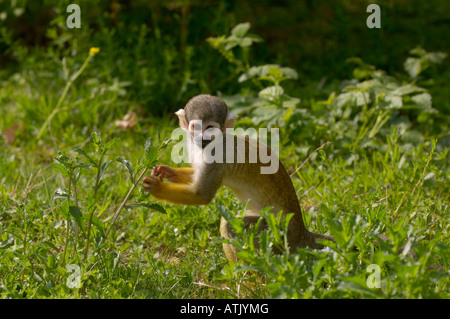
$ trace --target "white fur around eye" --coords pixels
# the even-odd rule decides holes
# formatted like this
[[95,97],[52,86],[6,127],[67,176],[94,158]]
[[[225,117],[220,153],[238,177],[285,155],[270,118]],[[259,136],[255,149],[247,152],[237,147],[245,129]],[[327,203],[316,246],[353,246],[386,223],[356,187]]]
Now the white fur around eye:
[[202,132],[202,126],[201,121],[191,121],[189,124],[189,131],[194,132],[194,131],[201,132]]

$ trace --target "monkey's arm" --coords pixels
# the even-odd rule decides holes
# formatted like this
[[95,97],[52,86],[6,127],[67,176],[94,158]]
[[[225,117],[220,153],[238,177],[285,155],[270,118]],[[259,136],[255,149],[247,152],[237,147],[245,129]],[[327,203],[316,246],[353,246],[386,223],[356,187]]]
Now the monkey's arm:
[[[182,168],[181,171],[188,174],[178,176],[190,176],[185,179],[192,181],[187,183],[171,183],[173,184],[164,183],[161,176],[157,176],[153,175],[147,176],[143,179],[143,185],[144,189],[152,194],[156,198],[178,204],[187,205],[206,205],[212,200],[217,190],[222,183],[223,169],[214,164],[210,164],[202,168],[201,173],[195,176],[192,174],[194,170],[190,168]],[[170,171],[176,171],[172,168],[169,168]]]
[[190,183],[178,183],[168,184],[161,181],[159,177],[153,175],[149,176],[146,176],[143,181],[143,186],[145,190],[149,191],[152,195],[160,200],[168,201],[176,204],[189,205],[205,205],[209,203],[213,197],[214,193],[210,197],[210,194],[199,191],[194,184]]
[[186,184],[191,183],[193,179],[194,169],[190,167],[175,168],[164,165],[159,165],[155,167],[154,166],[152,173],[152,175],[156,175],[158,173],[162,178],[166,178],[172,182],[177,183],[182,183]]

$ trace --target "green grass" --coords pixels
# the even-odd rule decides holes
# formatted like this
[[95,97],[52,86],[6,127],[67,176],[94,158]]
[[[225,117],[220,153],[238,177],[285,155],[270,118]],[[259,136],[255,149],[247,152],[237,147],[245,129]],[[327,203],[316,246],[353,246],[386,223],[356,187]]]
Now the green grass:
[[[296,77],[295,71],[272,68],[249,83],[239,83],[241,90],[233,97],[225,96],[232,108],[242,113],[238,126],[281,126],[280,157],[290,173],[303,166],[291,177],[303,209],[305,223],[310,230],[334,236],[336,243],[328,243],[331,249],[320,251],[302,249],[293,254],[272,255],[272,245],[283,246],[283,222],[268,216],[270,230],[260,236],[260,248],[254,246],[256,236],[252,230],[245,234],[238,219],[231,219],[239,236],[231,242],[238,247],[241,260],[236,264],[230,264],[223,255],[219,226],[221,215],[232,218],[242,207],[230,190],[221,189],[212,203],[201,208],[165,204],[155,205],[155,200],[136,187],[115,221],[115,215],[128,192],[149,157],[170,166],[170,148],[157,148],[169,137],[176,124],[172,116],[153,117],[126,93],[127,84],[102,73],[98,77],[92,70],[107,62],[102,52],[90,59],[87,51],[61,62],[56,58],[24,66],[22,71],[9,78],[2,77],[0,89],[0,127],[4,137],[0,142],[0,297],[5,298],[384,298],[449,298],[449,215],[448,117],[434,110],[417,95],[426,100],[427,93],[416,80],[399,81],[360,61],[356,68],[360,76],[351,85],[337,91],[328,86],[329,100],[312,98],[302,101],[281,91],[280,82]],[[372,263],[380,267],[381,288],[368,288],[367,281]],[[123,129],[115,125],[129,110],[137,113],[137,124],[133,128]],[[246,63],[237,63],[236,72],[249,72],[247,51],[234,57],[244,59]],[[384,97],[394,95],[392,87],[408,91],[413,86],[412,90],[394,101]],[[86,60],[86,70],[65,90],[73,74],[81,67]],[[148,137],[152,137],[154,148],[144,150]],[[388,235],[388,240],[380,241],[376,234]],[[357,96],[371,97],[361,103]],[[230,54],[219,45],[220,54]],[[312,87],[309,96],[317,94]]]

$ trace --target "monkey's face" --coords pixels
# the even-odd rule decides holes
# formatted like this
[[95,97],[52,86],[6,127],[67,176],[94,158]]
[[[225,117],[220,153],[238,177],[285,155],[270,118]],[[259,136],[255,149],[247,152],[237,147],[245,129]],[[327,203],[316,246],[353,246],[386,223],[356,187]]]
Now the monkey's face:
[[219,98],[203,94],[204,95],[199,95],[189,100],[184,109],[180,109],[175,113],[179,120],[180,127],[189,131],[192,141],[197,145],[204,148],[220,134],[224,134],[227,128],[232,128],[236,115],[229,113],[226,104]]
[[191,138],[195,144],[203,148],[205,148],[208,144],[214,140],[218,134],[222,134],[222,132],[220,124],[214,121],[191,120],[189,123],[188,127]]

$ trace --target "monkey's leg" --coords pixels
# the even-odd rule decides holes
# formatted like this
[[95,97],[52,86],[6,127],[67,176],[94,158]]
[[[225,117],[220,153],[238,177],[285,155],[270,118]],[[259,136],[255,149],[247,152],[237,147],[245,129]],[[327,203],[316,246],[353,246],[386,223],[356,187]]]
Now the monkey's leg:
[[174,168],[169,166],[163,165],[159,165],[155,167],[154,167],[152,171],[152,175],[154,175],[158,173],[162,178],[166,178],[172,182],[177,183],[191,183],[193,179],[194,169],[190,167]]
[[[222,237],[226,239],[231,239],[235,236],[233,235],[231,227],[224,217],[221,218],[220,228],[220,232]],[[223,243],[223,249],[225,253],[226,258],[231,262],[237,262],[236,249],[232,244],[228,243]]]
[[[221,236],[227,239],[232,239],[235,235],[233,230],[231,226],[223,216],[221,219],[220,230]],[[232,244],[227,243],[223,243],[223,247],[225,254],[227,258],[230,262],[236,262],[237,258],[236,254],[237,250]],[[256,224],[261,217],[254,215],[249,216],[244,216],[243,219],[246,231],[252,224]],[[267,224],[265,220],[263,220],[258,230],[258,233],[266,229],[267,229]]]

